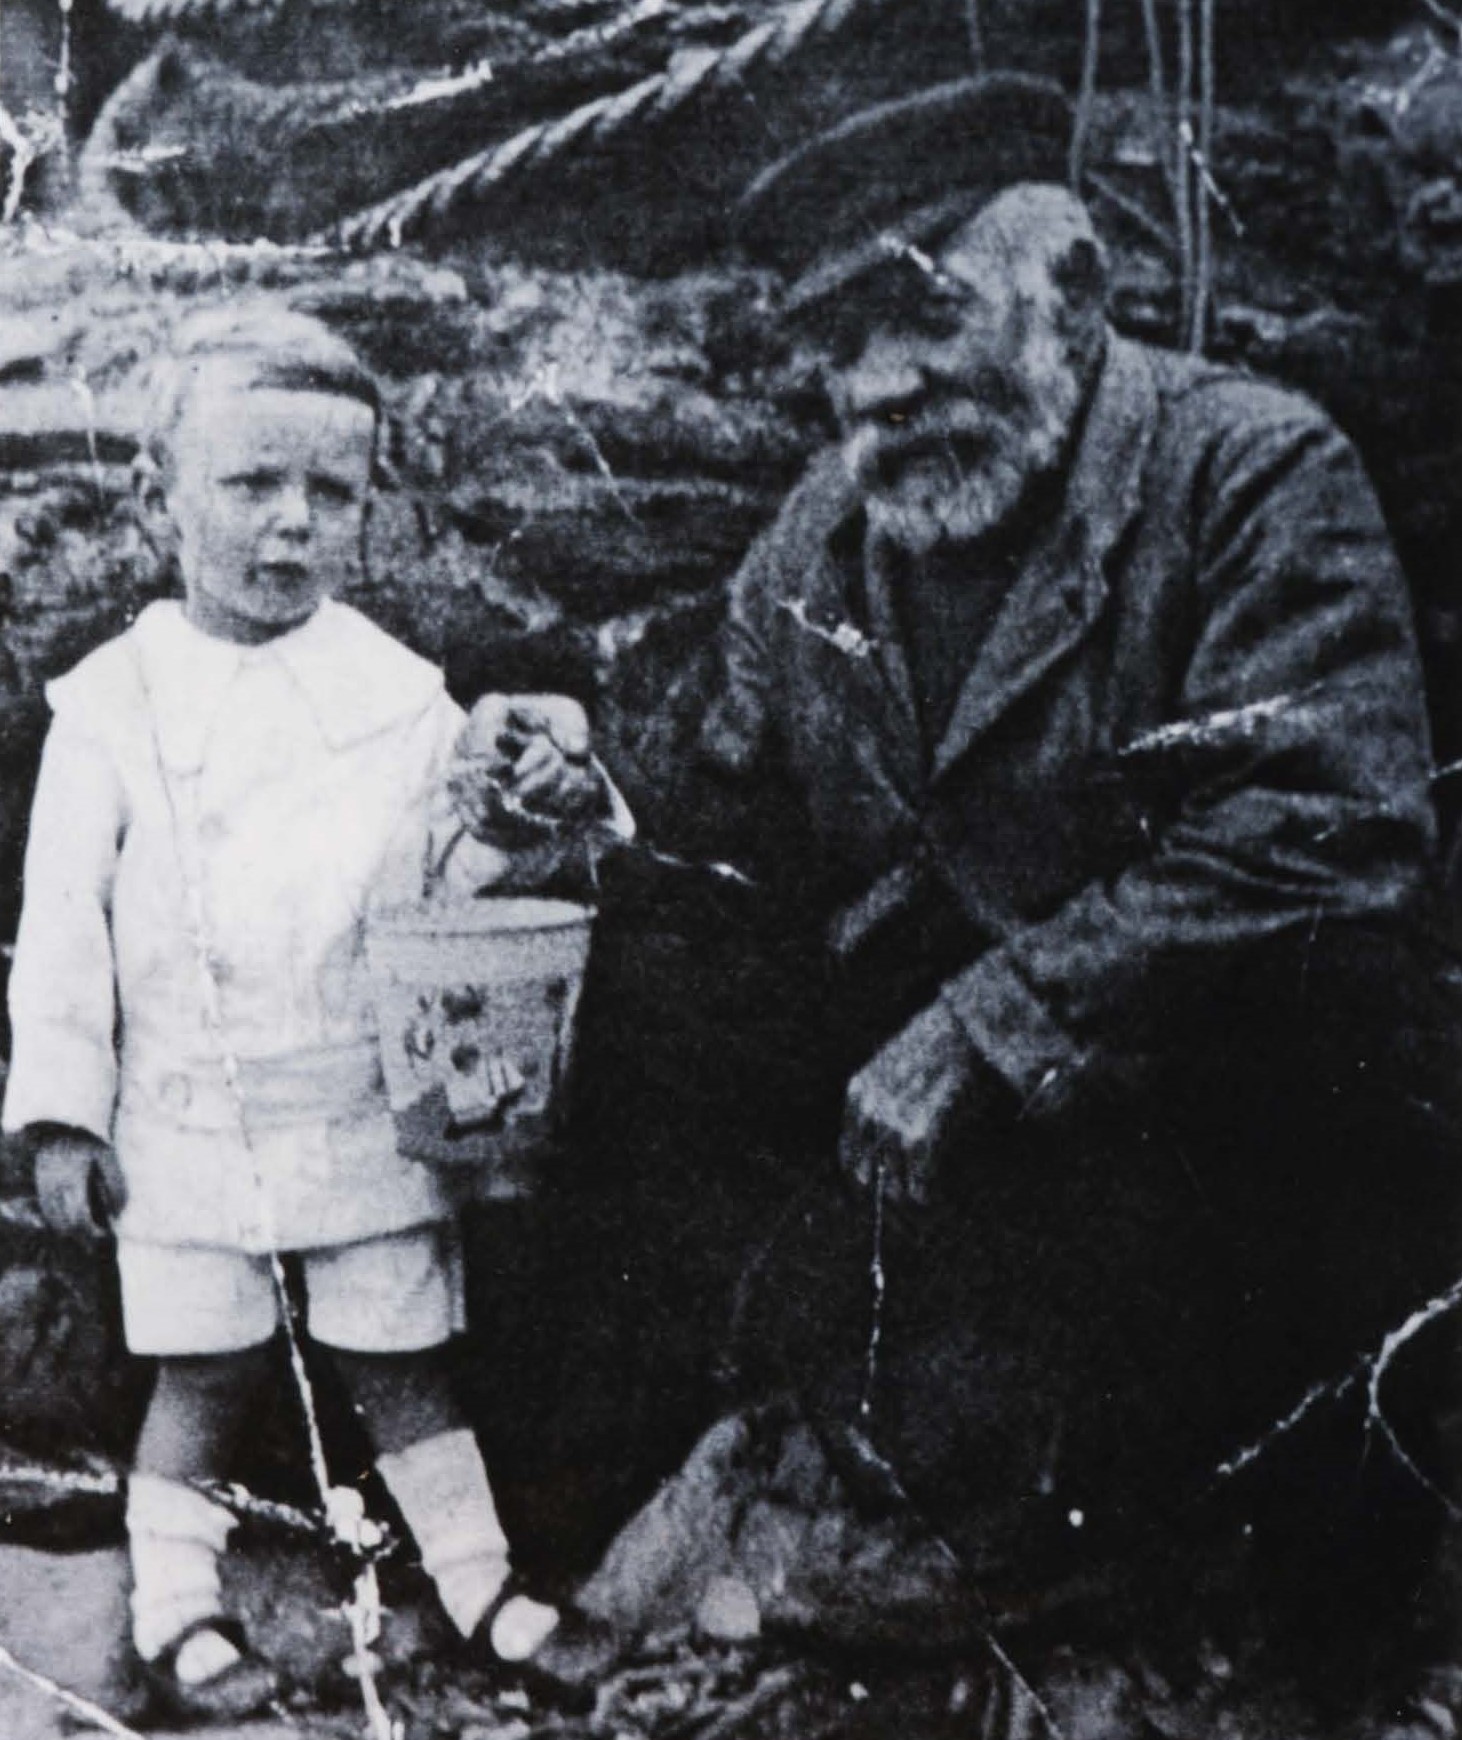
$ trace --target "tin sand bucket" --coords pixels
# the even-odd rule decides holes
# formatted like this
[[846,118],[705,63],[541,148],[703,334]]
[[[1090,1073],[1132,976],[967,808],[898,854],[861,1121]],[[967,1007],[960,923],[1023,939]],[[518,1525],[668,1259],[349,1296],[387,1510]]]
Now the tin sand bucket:
[[531,1192],[537,1162],[551,1139],[572,1052],[576,1014],[588,956],[594,909],[559,899],[488,897],[437,906],[430,902],[376,912],[367,926],[367,953],[376,1000],[383,1071],[401,1152],[428,1162],[472,1168],[477,1197],[515,1197]]

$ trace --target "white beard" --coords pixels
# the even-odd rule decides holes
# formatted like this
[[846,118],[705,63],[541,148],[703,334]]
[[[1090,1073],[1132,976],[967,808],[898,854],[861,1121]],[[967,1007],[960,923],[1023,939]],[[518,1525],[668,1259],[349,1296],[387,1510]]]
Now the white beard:
[[1018,507],[1035,472],[1024,457],[1001,451],[973,470],[958,468],[952,458],[924,458],[909,463],[892,487],[869,493],[866,507],[871,527],[913,556],[921,556],[943,541],[974,542],[1004,524]]
[[930,433],[919,422],[895,438],[865,425],[845,446],[845,460],[863,492],[871,526],[911,555],[922,556],[942,540],[971,542],[998,530],[1010,520],[1037,479],[1050,474],[1059,465],[1082,402],[1082,384],[1075,370],[1041,349],[1029,347],[1023,360],[1023,410],[1014,416],[995,417],[972,405],[931,412],[932,432],[977,435],[982,445],[977,457],[960,456],[952,444],[914,455],[887,483],[879,475],[880,454]]

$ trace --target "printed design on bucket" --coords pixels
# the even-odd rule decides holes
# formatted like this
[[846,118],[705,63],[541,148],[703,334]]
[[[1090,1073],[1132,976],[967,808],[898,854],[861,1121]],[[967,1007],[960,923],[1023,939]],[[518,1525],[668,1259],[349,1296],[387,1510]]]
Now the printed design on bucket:
[[[520,1105],[527,1112],[539,1112],[552,1097],[562,1075],[565,1019],[570,990],[564,977],[553,977],[542,987],[532,984],[492,989],[468,982],[418,993],[415,1009],[401,1037],[402,1050],[425,1095],[440,1087],[445,1094],[450,1121],[449,1134],[503,1125]],[[540,991],[553,1020],[551,1050],[546,1061],[532,1045],[514,1045],[505,1037],[522,1028],[522,1011],[513,1009],[513,993],[531,996]]]
[[479,1173],[477,1188],[489,1194],[519,1193],[522,1163],[533,1146],[552,1134],[559,1096],[570,1069],[576,1016],[595,914],[577,903],[534,897],[499,897],[438,906],[429,903],[372,914],[367,928],[367,947],[376,999],[382,1066],[402,1152],[437,1163],[473,1165]]

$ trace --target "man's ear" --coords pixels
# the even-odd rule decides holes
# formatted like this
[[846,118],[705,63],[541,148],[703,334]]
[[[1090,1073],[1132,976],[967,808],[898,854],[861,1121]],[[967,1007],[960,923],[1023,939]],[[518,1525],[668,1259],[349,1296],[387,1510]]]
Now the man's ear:
[[1053,281],[1073,310],[1081,310],[1096,305],[1105,308],[1108,286],[1109,270],[1105,252],[1100,243],[1091,237],[1078,236],[1053,260],[1051,269]]
[[1050,279],[1056,294],[1057,319],[1063,336],[1083,355],[1097,347],[1105,327],[1110,274],[1106,253],[1098,240],[1088,235],[1076,235],[1050,259]]

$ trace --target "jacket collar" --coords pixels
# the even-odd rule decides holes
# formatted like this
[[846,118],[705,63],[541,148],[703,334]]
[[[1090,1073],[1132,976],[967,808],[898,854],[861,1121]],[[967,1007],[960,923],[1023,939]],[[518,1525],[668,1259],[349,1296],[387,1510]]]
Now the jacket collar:
[[1150,364],[1140,347],[1112,335],[1075,456],[1062,509],[1045,537],[1040,539],[1003,604],[961,690],[945,734],[935,753],[932,775],[942,777],[1009,708],[1090,634],[1108,599],[1105,561],[1139,507],[1142,477],[1155,426],[1157,399]]
[[242,647],[204,634],[188,621],[178,601],[154,602],[142,612],[131,631],[164,762],[174,772],[196,772],[203,766],[209,732],[239,672],[247,664],[277,659],[298,686],[327,744],[338,751],[425,712],[444,687],[440,671],[404,648],[350,607],[327,600],[303,626],[259,648]]
[[[1104,562],[1132,520],[1140,503],[1141,481],[1156,422],[1157,392],[1150,362],[1141,347],[1112,333],[1071,468],[1061,509],[1028,556],[968,674],[933,762],[932,778],[940,779],[1009,708],[1091,632],[1107,600]],[[887,580],[870,541],[861,564],[866,617],[875,640],[885,683],[912,744],[918,741],[917,707]],[[865,522],[850,499],[830,540],[843,574],[850,572],[845,550],[854,530]]]

